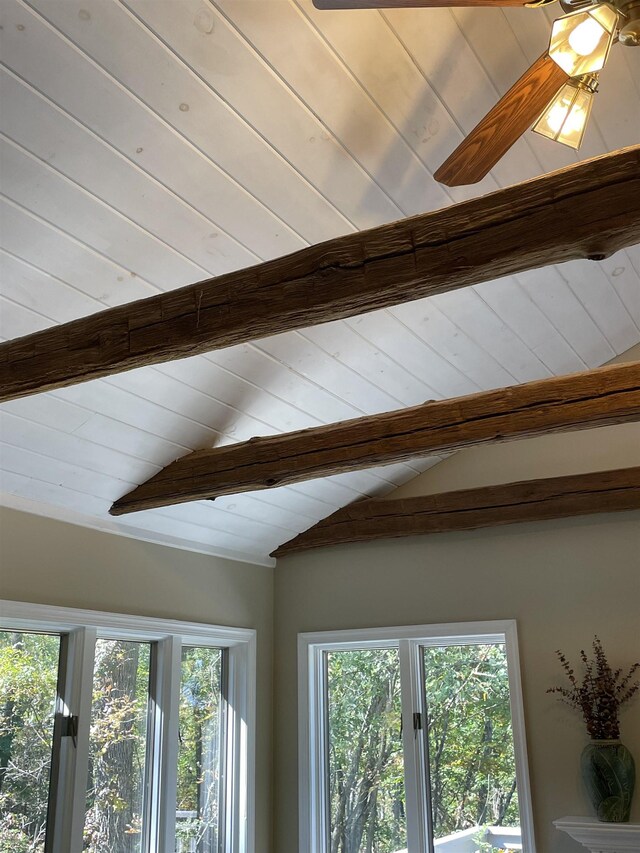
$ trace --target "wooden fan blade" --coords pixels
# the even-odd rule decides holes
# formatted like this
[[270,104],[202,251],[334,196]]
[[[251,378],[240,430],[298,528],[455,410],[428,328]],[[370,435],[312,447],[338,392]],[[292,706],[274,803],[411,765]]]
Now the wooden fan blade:
[[313,5],[318,9],[326,10],[345,9],[411,8],[468,7],[505,7],[512,6],[521,7],[526,5],[531,0],[313,0]]
[[448,186],[470,185],[481,180],[537,118],[561,87],[571,78],[545,53],[537,60],[479,123],[434,174],[435,180]]

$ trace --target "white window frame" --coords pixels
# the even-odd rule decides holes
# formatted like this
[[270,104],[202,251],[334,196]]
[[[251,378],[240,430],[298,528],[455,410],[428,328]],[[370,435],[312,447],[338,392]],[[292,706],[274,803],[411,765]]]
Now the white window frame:
[[503,643],[506,651],[523,853],[536,853],[535,845],[522,694],[516,620],[490,621],[376,628],[304,633],[298,635],[298,679],[299,701],[298,735],[299,761],[299,853],[329,853],[327,748],[326,689],[323,660],[325,652],[379,648],[399,648],[401,679],[408,853],[427,853],[431,852],[429,793],[426,771],[425,737],[415,738],[413,714],[418,713],[426,720],[419,648],[426,646]]
[[157,643],[157,663],[150,687],[153,729],[147,849],[153,853],[172,853],[175,849],[175,828],[179,701],[182,645],[221,648],[227,651],[227,699],[225,777],[224,853],[255,853],[255,730],[256,708],[256,630],[10,601],[0,601],[0,624],[2,630],[49,632],[68,635],[69,649],[65,678],[58,701],[57,712],[63,716],[78,715],[77,747],[72,746],[70,738],[61,738],[58,777],[52,781],[57,793],[52,823],[54,837],[46,842],[52,853],[66,853],[70,850],[81,850],[85,813],[92,683],[96,638],[105,638]]

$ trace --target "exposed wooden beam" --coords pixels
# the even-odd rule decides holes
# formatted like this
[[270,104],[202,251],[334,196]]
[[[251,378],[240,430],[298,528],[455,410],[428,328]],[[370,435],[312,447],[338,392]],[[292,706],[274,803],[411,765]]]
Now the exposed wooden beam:
[[620,249],[640,241],[640,146],[635,146],[445,209],[341,237],[253,267],[224,275],[0,344],[0,402],[134,368],[184,357],[421,298],[530,269],[580,258],[601,259]]
[[275,487],[349,471],[404,461],[418,456],[460,449],[464,447],[543,434],[640,420],[640,360],[572,375],[552,378],[454,399],[426,403],[415,407],[285,434],[256,438],[229,446],[193,452],[171,464],[145,483],[114,503],[110,511],[113,515],[200,499]]
[[339,510],[275,550],[271,556],[279,557],[289,553],[325,546],[379,539],[455,531],[605,512],[640,509],[640,467],[535,480],[402,499],[364,500]]

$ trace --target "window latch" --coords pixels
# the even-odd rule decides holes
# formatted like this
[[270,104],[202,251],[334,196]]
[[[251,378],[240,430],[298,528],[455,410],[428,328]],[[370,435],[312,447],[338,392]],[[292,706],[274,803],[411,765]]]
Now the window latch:
[[78,715],[71,715],[69,716],[64,716],[62,720],[62,728],[61,737],[71,737],[74,748],[77,748],[78,722]]
[[[417,731],[422,730],[422,716],[420,712],[414,712],[412,715],[412,723],[413,729],[417,737]],[[401,716],[400,725],[400,736],[402,736],[403,730],[403,716]]]

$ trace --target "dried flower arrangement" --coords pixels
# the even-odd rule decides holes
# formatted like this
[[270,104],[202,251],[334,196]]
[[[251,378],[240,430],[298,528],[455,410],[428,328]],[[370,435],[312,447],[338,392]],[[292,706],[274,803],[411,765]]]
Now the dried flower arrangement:
[[581,711],[590,737],[594,740],[618,740],[620,736],[619,709],[625,703],[640,689],[640,679],[632,682],[633,677],[640,668],[640,663],[634,663],[624,678],[622,669],[612,670],[606,657],[600,639],[595,635],[593,643],[594,658],[590,660],[583,649],[579,654],[586,670],[581,680],[576,677],[574,670],[565,655],[558,649],[556,653],[571,685],[571,688],[559,687],[550,688],[547,692],[560,694],[561,701]]

